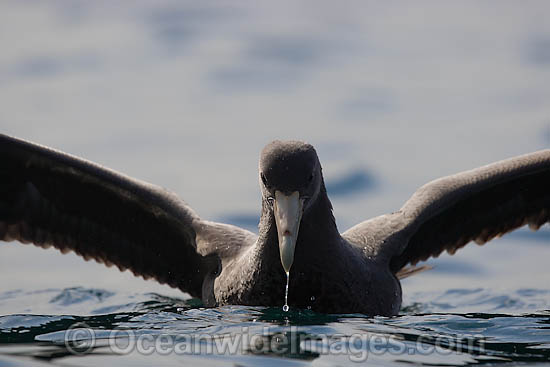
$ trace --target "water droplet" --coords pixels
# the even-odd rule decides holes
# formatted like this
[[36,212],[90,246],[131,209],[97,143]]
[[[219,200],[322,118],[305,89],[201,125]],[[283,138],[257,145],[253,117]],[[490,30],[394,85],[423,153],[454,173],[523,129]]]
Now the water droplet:
[[315,301],[315,296],[311,296],[310,299],[311,301]]
[[289,279],[289,272],[287,272],[286,275],[287,276],[285,292],[285,303],[283,307],[283,311],[286,312],[290,311],[289,310],[288,301],[288,297]]

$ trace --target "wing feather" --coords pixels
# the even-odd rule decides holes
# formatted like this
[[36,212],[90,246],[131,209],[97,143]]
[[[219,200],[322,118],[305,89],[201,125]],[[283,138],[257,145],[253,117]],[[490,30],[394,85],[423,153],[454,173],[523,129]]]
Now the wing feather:
[[86,259],[93,259],[109,266],[114,264],[121,270],[127,269],[145,278],[152,278],[200,297],[204,275],[218,261],[213,255],[203,256],[197,250],[196,240],[197,230],[203,222],[191,208],[174,194],[164,189],[123,175],[87,161],[38,145],[0,134],[0,240],[15,240],[43,247],[53,246],[63,252],[73,251]]
[[[408,264],[415,264],[420,261],[437,256],[444,251],[454,254],[457,250],[472,241],[482,244],[494,238],[527,224],[533,229],[537,229],[550,220],[550,150],[545,150],[502,161],[468,171],[434,180],[418,189],[399,211],[379,218],[389,218],[383,222],[377,221],[379,233],[385,234],[385,239],[377,242],[377,252],[389,260],[391,269],[396,273]],[[372,222],[367,221],[352,228],[344,234],[349,238],[359,238],[366,235],[362,232],[372,229]]]

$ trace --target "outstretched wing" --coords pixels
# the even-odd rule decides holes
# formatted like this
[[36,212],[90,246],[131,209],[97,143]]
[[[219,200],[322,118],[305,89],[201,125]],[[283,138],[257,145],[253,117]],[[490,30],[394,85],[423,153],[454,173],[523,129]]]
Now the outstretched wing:
[[[473,240],[480,244],[527,224],[534,230],[550,220],[550,150],[544,150],[491,164],[472,170],[434,180],[418,189],[398,212],[374,219],[378,225],[389,230],[378,230],[387,235],[384,241],[378,241],[378,252],[389,260],[391,269],[396,273],[407,264],[415,264],[430,257],[435,257],[445,250],[452,254],[457,250]],[[363,225],[359,224],[345,233],[352,238],[356,238],[373,225]]]
[[207,255],[205,251],[197,250],[196,238],[200,231],[217,226],[213,223],[203,221],[176,195],[156,186],[130,178],[100,166],[48,148],[0,134],[0,240],[16,240],[44,247],[52,246],[64,252],[73,251],[87,260],[94,259],[109,266],[114,264],[121,270],[129,269],[136,275],[152,278],[200,298],[204,275],[220,262],[215,253]]

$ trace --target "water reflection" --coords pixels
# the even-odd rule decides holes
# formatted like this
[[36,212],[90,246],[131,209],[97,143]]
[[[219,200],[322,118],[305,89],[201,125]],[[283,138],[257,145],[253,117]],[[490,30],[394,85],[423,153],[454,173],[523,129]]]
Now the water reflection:
[[210,7],[206,4],[173,4],[160,6],[145,10],[143,14],[145,29],[149,30],[154,41],[163,46],[166,51],[171,55],[178,56],[180,51],[184,50],[209,33],[219,31],[219,26],[232,20],[242,18],[242,14],[237,8],[225,7],[220,4],[215,7]]
[[550,36],[546,35],[540,35],[532,38],[531,40],[527,42],[526,53],[526,60],[530,63],[537,67],[546,68],[550,66]]
[[375,178],[369,171],[358,169],[343,175],[336,179],[331,180],[327,182],[326,187],[329,197],[350,196],[374,189],[377,185],[377,182]]
[[[471,359],[478,364],[520,362],[541,362],[550,358],[549,334],[550,312],[538,312],[519,316],[500,313],[439,313],[432,310],[439,306],[433,303],[428,307],[413,305],[404,308],[402,316],[369,318],[362,315],[325,315],[306,310],[293,309],[284,313],[280,307],[263,307],[229,306],[206,310],[192,301],[183,302],[177,299],[151,294],[147,301],[133,303],[134,312],[119,312],[89,316],[9,315],[0,317],[0,355],[35,358],[50,361],[75,355],[71,348],[82,347],[85,337],[66,345],[67,333],[77,325],[83,325],[93,330],[94,342],[91,354],[117,357],[123,346],[145,340],[145,348],[161,338],[167,346],[178,347],[181,355],[199,356],[228,353],[228,348],[235,348],[237,354],[301,360],[340,356],[358,361],[377,359],[388,361],[436,360],[440,357],[452,357],[450,365],[460,365]],[[524,289],[517,292],[527,298],[548,297],[548,291]],[[81,295],[72,298],[75,306],[81,302],[82,294],[100,295],[100,290],[81,290]],[[452,292],[456,301],[457,295],[479,295],[483,290],[464,290]],[[489,303],[501,299],[503,311],[509,303],[494,294]],[[113,350],[109,343],[112,338],[118,340],[118,349]],[[61,291],[60,295],[80,292],[74,289]],[[137,349],[127,350],[128,354],[141,353]],[[71,310],[71,302],[63,304],[67,311]],[[101,297],[93,297],[96,303],[102,303]],[[418,312],[431,307],[431,313]],[[130,333],[134,339],[128,340]]]
[[[118,356],[121,349],[136,354],[141,347],[134,345],[131,350],[127,345],[145,340],[150,343],[143,347],[154,346],[157,338],[162,338],[165,348],[178,348],[171,352],[180,355],[204,355],[229,352],[229,348],[234,348],[239,354],[311,360],[325,356],[344,356],[354,361],[382,358],[388,361],[411,361],[416,359],[452,356],[461,364],[467,360],[475,360],[478,364],[521,362],[541,362],[550,359],[547,328],[550,323],[550,316],[537,314],[522,316],[523,322],[519,325],[515,316],[480,314],[435,314],[402,316],[393,318],[361,319],[344,315],[330,319],[320,315],[314,316],[295,313],[291,325],[286,317],[277,317],[274,309],[260,310],[263,315],[261,324],[254,327],[244,325],[238,333],[221,330],[215,333],[198,329],[174,330],[135,323],[129,328],[135,315],[119,314],[72,318],[67,317],[43,322],[41,326],[29,326],[23,336],[20,329],[2,329],[2,344],[0,354],[51,360],[74,355],[75,345],[64,343],[64,332],[77,322],[96,330],[94,347],[87,353]],[[321,326],[336,320],[342,325],[358,323],[360,327],[348,332],[342,332],[341,327],[315,329],[313,320],[321,321]],[[529,333],[530,342],[523,342],[525,336],[513,337],[522,327],[525,333]],[[114,351],[109,338],[117,337],[117,346]],[[18,336],[11,339],[4,337],[7,332]],[[307,321],[303,325],[295,320]],[[130,333],[134,339],[128,340]]]

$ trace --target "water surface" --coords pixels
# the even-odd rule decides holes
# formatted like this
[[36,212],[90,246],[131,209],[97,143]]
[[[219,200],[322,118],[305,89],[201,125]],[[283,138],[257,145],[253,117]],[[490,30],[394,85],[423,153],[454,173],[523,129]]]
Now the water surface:
[[[338,223],[341,231],[367,218],[398,209],[416,188],[432,179],[548,146],[550,126],[550,22],[548,1],[463,2],[293,2],[259,3],[247,0],[239,3],[167,1],[120,3],[110,1],[78,2],[60,0],[52,2],[5,1],[0,4],[0,101],[0,131],[64,150],[175,191],[205,218],[230,222],[255,230],[260,209],[257,170],[258,151],[271,139],[304,139],[316,145]],[[281,311],[282,304],[270,308],[235,306],[206,309],[183,293],[70,255],[13,243],[0,243],[0,365],[172,365],[187,361],[195,365],[353,365],[353,360],[382,365],[405,364],[447,365],[540,363],[549,361],[549,231],[547,226],[543,232],[520,231],[480,247],[471,244],[452,257],[445,255],[429,262],[435,269],[403,281],[404,299],[402,314],[391,319],[358,315],[324,315],[305,310]],[[121,356],[108,347],[109,335],[122,330],[152,342],[199,340],[196,354],[131,349]],[[272,348],[253,348],[242,342],[237,350],[215,353],[214,344],[246,336]],[[89,329],[96,340],[96,346],[80,356],[71,353],[66,338],[85,348]]]

